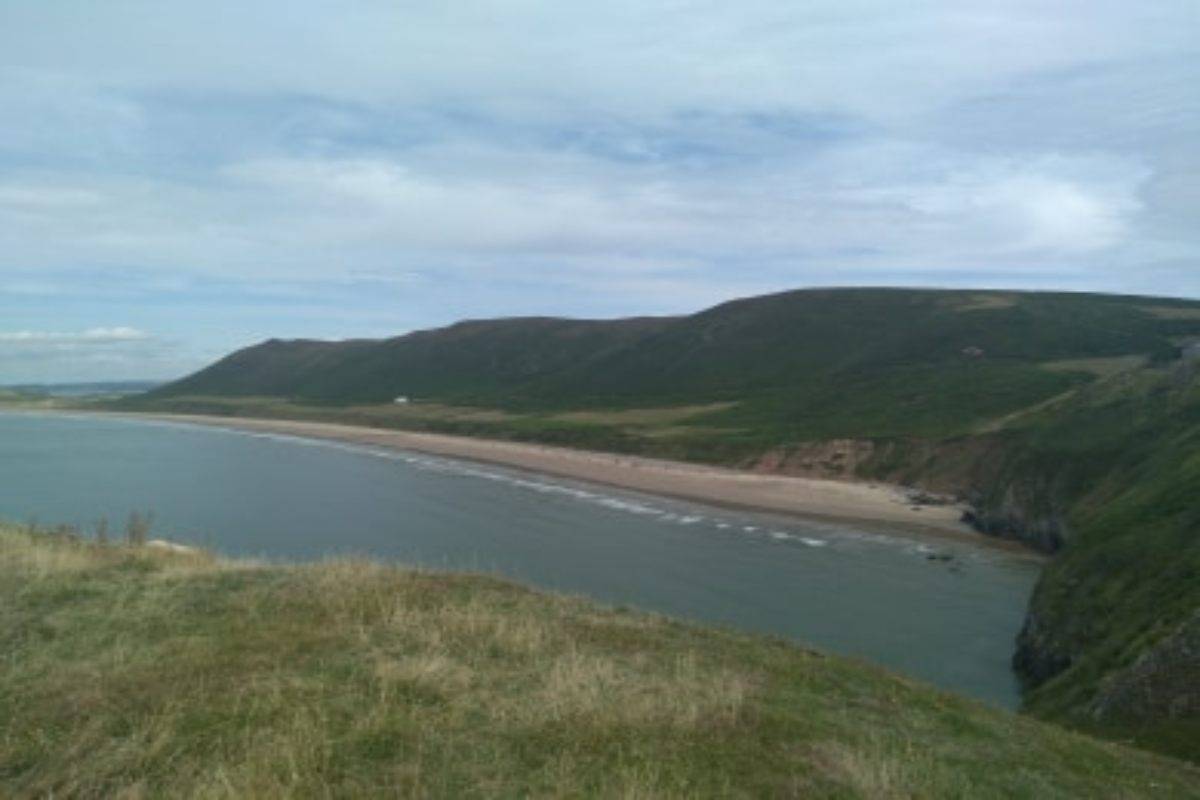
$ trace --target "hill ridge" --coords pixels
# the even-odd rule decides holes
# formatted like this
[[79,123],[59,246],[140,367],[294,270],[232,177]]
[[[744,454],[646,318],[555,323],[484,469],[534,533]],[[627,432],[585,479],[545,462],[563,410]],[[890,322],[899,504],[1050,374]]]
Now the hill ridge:
[[[1200,760],[1200,716],[1194,692],[1200,659],[1153,657],[1200,607],[1200,358],[1182,344],[1200,339],[1200,301],[1088,293],[853,288],[802,290],[738,299],[681,317],[600,321],[487,322],[385,340],[248,348],[173,384],[115,407],[323,420],[542,442],[711,463],[906,484],[956,496],[973,507],[969,518],[983,533],[1014,538],[1057,555],[1040,579],[1014,656],[1030,712]],[[396,407],[398,394],[414,402]]]

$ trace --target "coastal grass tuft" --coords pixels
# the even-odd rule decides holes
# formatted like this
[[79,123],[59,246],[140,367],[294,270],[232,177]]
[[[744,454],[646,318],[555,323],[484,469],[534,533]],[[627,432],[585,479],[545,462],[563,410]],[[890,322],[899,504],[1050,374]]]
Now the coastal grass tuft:
[[487,576],[435,573],[351,560],[305,565],[269,565],[133,543],[106,543],[0,525],[0,795],[19,797],[513,796],[1092,797],[1193,797],[1200,772],[1179,762],[1092,739],[923,686],[866,665],[814,652],[780,640],[703,627],[534,591]]

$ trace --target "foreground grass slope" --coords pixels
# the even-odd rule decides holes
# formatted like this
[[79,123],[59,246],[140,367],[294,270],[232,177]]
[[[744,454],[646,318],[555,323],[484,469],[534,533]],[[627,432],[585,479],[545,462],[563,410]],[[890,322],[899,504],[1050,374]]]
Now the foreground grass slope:
[[104,545],[0,526],[0,794],[8,796],[319,796],[391,793],[489,797],[526,795],[900,797],[1190,797],[1198,792],[1200,772],[1183,764],[993,710],[859,664],[769,639],[710,629],[535,592],[487,577],[416,572],[353,561],[301,566],[268,566],[130,546]]

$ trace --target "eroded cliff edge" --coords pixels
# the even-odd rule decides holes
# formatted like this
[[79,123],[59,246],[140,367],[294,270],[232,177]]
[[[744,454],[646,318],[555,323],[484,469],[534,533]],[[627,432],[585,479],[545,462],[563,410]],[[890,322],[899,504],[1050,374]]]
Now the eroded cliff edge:
[[1200,383],[1195,361],[1170,364],[1103,381],[1011,428],[938,441],[908,439],[838,440],[776,448],[749,467],[795,474],[899,482],[931,495],[947,495],[970,505],[966,517],[981,533],[1013,539],[1053,556],[1036,586],[1022,630],[1017,635],[1012,665],[1026,685],[1027,711],[1194,759],[1200,759],[1200,573]]

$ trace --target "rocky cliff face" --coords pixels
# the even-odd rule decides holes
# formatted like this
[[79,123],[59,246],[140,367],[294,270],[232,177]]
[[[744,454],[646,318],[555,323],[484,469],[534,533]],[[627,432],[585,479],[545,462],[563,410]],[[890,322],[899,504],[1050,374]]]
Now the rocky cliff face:
[[[1070,536],[1058,487],[1052,478],[1032,476],[1019,470],[1008,440],[999,436],[979,436],[946,441],[842,439],[802,443],[773,449],[745,466],[760,472],[838,479],[878,479],[908,485],[970,503],[971,508],[963,518],[982,534],[1020,541],[1041,552],[1053,554],[1060,550]],[[1067,669],[1076,659],[1073,634],[1041,619],[1032,607],[1018,636],[1012,665],[1025,684],[1036,687]]]
[[1141,654],[1131,666],[1109,677],[1088,707],[1089,713],[1097,719],[1141,719],[1152,717],[1175,719],[1200,716],[1200,607],[1171,634]]
[[1022,628],[1017,637],[1017,646],[1012,659],[1013,668],[1026,684],[1035,686],[1045,682],[1070,667],[1077,657],[1069,643],[1060,638],[1052,627],[1045,624],[1037,613],[1031,610],[1027,614]]
[[1051,491],[1023,482],[1013,482],[1003,486],[973,490],[968,498],[974,508],[965,515],[964,520],[982,533],[1021,541],[1042,552],[1053,554],[1062,548],[1069,536],[1069,529],[1064,515]]
[[1056,557],[1044,568],[1017,639],[1012,665],[1026,684],[1026,708],[1032,713],[1200,761],[1200,374],[1190,361],[1113,375],[1015,426],[938,441],[902,439],[808,443],[776,452],[757,465],[761,469],[894,482],[954,496],[970,505],[966,520],[983,533],[1022,541]]
[[912,439],[839,439],[798,443],[769,451],[742,466],[760,472],[832,479],[885,480],[965,501],[973,507],[963,519],[983,534],[1020,541],[1042,552],[1053,553],[1062,547],[1070,533],[1051,481],[1008,476],[1011,453],[1003,436],[981,436],[939,441]]
[[874,458],[880,446],[874,440],[856,439],[835,439],[825,441],[803,442],[792,446],[775,448],[763,454],[748,465],[754,472],[834,479],[856,478],[860,476],[863,466]]

